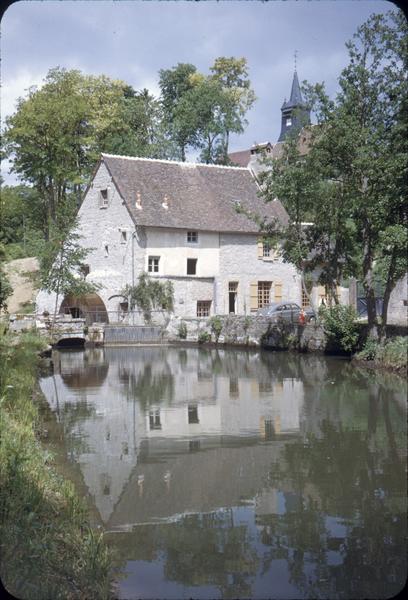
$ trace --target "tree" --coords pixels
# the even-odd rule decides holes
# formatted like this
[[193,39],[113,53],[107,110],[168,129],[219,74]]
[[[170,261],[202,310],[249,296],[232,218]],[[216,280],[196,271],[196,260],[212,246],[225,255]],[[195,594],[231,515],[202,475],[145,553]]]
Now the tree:
[[120,294],[129,299],[130,310],[133,310],[136,306],[142,311],[146,321],[150,322],[152,317],[151,312],[156,309],[163,310],[169,312],[173,310],[174,298],[174,289],[171,281],[162,282],[156,279],[150,278],[146,272],[142,272],[139,277],[138,284],[134,286],[130,285],[126,285]]
[[64,217],[69,207],[73,214],[80,202],[82,191],[95,164],[109,137],[125,127],[121,103],[125,86],[123,82],[111,80],[104,76],[97,77],[84,75],[79,71],[56,68],[50,70],[41,89],[31,88],[27,97],[19,99],[16,113],[6,119],[6,128],[4,134],[5,154],[11,157],[13,162],[12,171],[31,184],[40,197],[43,208],[42,218],[47,224],[46,234],[48,237],[50,224],[58,224],[59,208]]
[[[342,72],[339,79],[340,91],[335,100],[330,102],[321,84],[306,87],[306,95],[316,114],[318,124],[306,131],[308,150],[301,158],[295,143],[287,144],[283,158],[266,176],[264,196],[268,202],[278,195],[288,210],[291,221],[287,230],[297,230],[297,245],[309,253],[310,265],[319,264],[323,267],[321,279],[331,290],[332,296],[342,274],[362,277],[367,303],[369,331],[371,338],[378,335],[376,316],[374,281],[374,268],[376,260],[383,265],[386,287],[382,326],[383,332],[386,322],[386,312],[389,296],[398,279],[407,269],[406,255],[407,193],[407,114],[408,92],[405,74],[407,63],[408,26],[401,12],[392,11],[386,16],[374,15],[359,28],[352,41],[347,44],[350,58],[349,64]],[[302,234],[300,222],[307,209],[312,223]]]
[[225,97],[223,105],[224,109],[222,116],[223,141],[222,146],[222,161],[226,164],[228,160],[229,137],[231,132],[239,134],[243,132],[246,124],[245,116],[247,112],[252,106],[256,99],[255,92],[251,89],[248,74],[247,62],[245,58],[237,59],[233,57],[217,57],[210,69],[212,75],[211,80],[217,82],[222,88]]
[[177,63],[179,64],[171,69],[161,69],[159,72],[159,84],[161,91],[161,101],[163,109],[164,123],[169,136],[175,144],[180,158],[184,162],[186,158],[186,151],[189,145],[195,145],[196,137],[195,119],[191,120],[186,120],[186,116],[178,107],[181,100],[186,93],[193,89],[195,85],[195,81],[193,77],[197,71],[194,65],[187,63]]
[[57,313],[59,298],[63,296],[71,295],[75,297],[80,297],[98,290],[100,285],[87,282],[81,274],[81,268],[90,250],[82,247],[79,241],[81,237],[77,231],[78,223],[76,219],[72,221],[67,220],[66,227],[53,225],[50,230],[50,238],[40,257],[40,275],[39,286],[42,290],[55,293],[55,305],[53,319],[53,323],[55,323]]

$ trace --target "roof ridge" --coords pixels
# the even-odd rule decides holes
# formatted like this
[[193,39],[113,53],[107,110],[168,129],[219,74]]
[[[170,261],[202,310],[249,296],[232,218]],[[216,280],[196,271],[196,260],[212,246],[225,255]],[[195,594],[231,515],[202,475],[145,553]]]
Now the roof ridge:
[[101,153],[101,157],[106,157],[119,158],[129,160],[134,160],[150,162],[156,162],[173,164],[177,164],[181,166],[206,167],[214,168],[225,169],[241,170],[248,171],[248,167],[241,167],[222,165],[211,164],[201,163],[196,163],[184,161],[174,161],[166,159],[158,159],[143,157],[139,157],[123,155],[119,155],[107,153]]

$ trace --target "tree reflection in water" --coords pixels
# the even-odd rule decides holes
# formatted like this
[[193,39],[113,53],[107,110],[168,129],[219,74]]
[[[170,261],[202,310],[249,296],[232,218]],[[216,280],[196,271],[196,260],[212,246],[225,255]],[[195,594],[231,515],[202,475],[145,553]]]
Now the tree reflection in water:
[[[163,599],[167,597],[167,582],[178,584],[182,595],[202,597],[209,585],[219,598],[303,597],[308,598],[387,598],[399,592],[406,580],[406,453],[405,382],[397,378],[358,369],[346,362],[314,356],[224,350],[147,348],[143,349],[105,349],[104,360],[110,368],[101,370],[101,382],[95,380],[98,369],[92,369],[93,396],[88,394],[85,374],[77,377],[72,367],[69,373],[84,387],[70,392],[54,409],[66,434],[68,446],[81,466],[90,497],[110,533],[105,534],[118,552],[118,566],[127,567],[133,561],[142,568],[146,562],[161,566]],[[157,411],[161,411],[163,428],[158,428]],[[137,580],[133,598],[140,597]]]

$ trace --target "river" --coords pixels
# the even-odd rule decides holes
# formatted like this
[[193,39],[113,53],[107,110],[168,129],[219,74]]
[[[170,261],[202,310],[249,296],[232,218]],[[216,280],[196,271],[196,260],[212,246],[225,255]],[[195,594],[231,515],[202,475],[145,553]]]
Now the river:
[[397,376],[356,368],[345,359],[264,351],[152,346],[57,351],[53,353],[54,370],[40,379],[50,435],[50,446],[59,458],[63,472],[74,481],[80,494],[87,498],[93,523],[104,531],[106,539],[115,550],[118,567],[117,592],[120,599],[245,598],[258,599],[315,598],[392,598],[405,584],[407,570],[406,407],[407,383]]

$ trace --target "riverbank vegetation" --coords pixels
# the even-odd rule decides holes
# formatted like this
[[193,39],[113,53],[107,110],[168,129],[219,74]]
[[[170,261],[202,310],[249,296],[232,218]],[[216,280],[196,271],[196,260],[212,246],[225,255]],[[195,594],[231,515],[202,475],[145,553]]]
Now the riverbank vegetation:
[[395,338],[387,340],[383,343],[370,339],[367,340],[362,350],[355,355],[355,360],[362,363],[367,362],[375,366],[398,372],[402,374],[406,374],[408,365],[408,338],[400,336]]
[[44,341],[34,333],[24,333],[17,337],[3,330],[0,334],[0,350],[2,358],[0,366],[0,527],[1,566],[0,571],[2,583],[16,598],[86,599],[106,599],[111,597],[110,571],[111,567],[110,556],[101,534],[93,531],[88,523],[85,504],[78,498],[71,482],[63,480],[53,467],[52,456],[42,447],[39,434],[41,426],[37,409],[33,400],[35,394],[38,363],[38,352],[45,346]]

